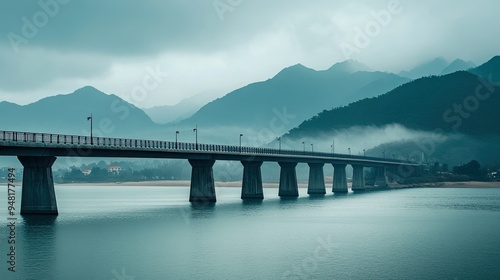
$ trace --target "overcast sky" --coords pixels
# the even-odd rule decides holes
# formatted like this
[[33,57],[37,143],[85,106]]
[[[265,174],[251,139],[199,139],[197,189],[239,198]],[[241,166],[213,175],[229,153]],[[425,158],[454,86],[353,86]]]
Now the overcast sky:
[[5,0],[0,2],[0,100],[26,104],[50,95],[68,93],[86,85],[91,85],[107,93],[113,93],[141,107],[174,104],[185,98],[199,94],[220,96],[250,83],[270,78],[285,67],[299,63],[317,70],[325,69],[336,63],[352,58],[364,63],[373,69],[397,72],[408,69],[421,62],[441,56],[447,59],[463,58],[479,64],[500,53],[500,38],[498,34],[500,1],[494,0],[457,1],[411,0],[392,1],[276,0],[149,0],[134,1],[112,0],[53,0],[27,1]]

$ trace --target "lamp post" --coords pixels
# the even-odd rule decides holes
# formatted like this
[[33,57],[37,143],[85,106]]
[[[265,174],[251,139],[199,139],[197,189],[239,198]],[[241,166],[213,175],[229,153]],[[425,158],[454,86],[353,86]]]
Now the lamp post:
[[279,152],[281,152],[281,137],[277,137],[276,140],[278,141],[279,145]]
[[240,133],[239,138],[239,151],[241,154],[242,150],[242,140],[243,134]]
[[311,151],[314,152],[314,146],[312,142],[311,145]]
[[366,156],[366,151],[367,150],[363,149],[363,156]]
[[303,146],[303,151],[305,154],[305,142],[302,142]]
[[194,133],[195,131],[195,147],[197,151],[198,149],[198,139],[197,134],[198,130],[197,129],[197,124],[196,126],[193,130]]
[[348,154],[351,155],[351,148],[349,146],[348,150]]
[[179,131],[176,131],[175,138],[175,147],[177,150],[178,146],[178,137]]
[[93,121],[92,112],[91,115],[88,117],[87,118],[88,121],[90,121],[90,144],[93,145]]

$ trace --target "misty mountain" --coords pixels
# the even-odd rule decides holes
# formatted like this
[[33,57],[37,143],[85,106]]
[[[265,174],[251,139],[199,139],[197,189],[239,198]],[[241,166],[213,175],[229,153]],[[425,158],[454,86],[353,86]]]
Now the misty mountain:
[[0,110],[6,117],[0,118],[0,126],[5,130],[85,135],[90,135],[90,122],[86,119],[92,112],[93,120],[93,131],[95,136],[118,137],[138,137],[147,133],[151,135],[158,127],[142,110],[127,102],[115,95],[108,95],[88,85],[70,94],[58,95],[45,98],[33,103],[23,106],[7,102],[0,102]]
[[500,56],[495,56],[487,62],[473,69],[471,69],[468,71],[484,78],[490,82],[496,83],[497,85],[500,84]]
[[445,68],[441,71],[440,75],[444,75],[454,73],[454,72],[468,70],[477,66],[472,62],[467,62],[463,60],[459,59],[456,59]]
[[346,104],[359,98],[372,97],[386,92],[410,80],[393,74],[381,72],[367,72],[369,68],[358,62],[352,61],[347,61],[333,65],[328,70],[317,71],[299,64],[286,68],[270,79],[265,81],[254,83],[236,90],[205,105],[191,117],[181,122],[176,126],[192,126],[196,125],[207,128],[222,127],[265,129],[281,134],[292,128],[321,111]]
[[449,64],[444,58],[440,57],[431,61],[423,63],[410,70],[406,71],[401,71],[399,74],[400,76],[405,77],[412,79],[417,79],[423,77],[434,75],[440,75],[443,71]]
[[374,155],[379,156],[385,154],[388,156],[397,155],[401,159],[409,159],[431,163],[439,162],[448,164],[451,167],[458,165],[463,164],[472,160],[479,160],[482,166],[497,168],[499,167],[498,158],[500,158],[500,148],[497,143],[500,143],[500,135],[495,136],[479,137],[460,135],[446,136],[444,140],[429,142],[432,138],[391,142],[377,146],[367,152],[370,155]]
[[338,72],[340,72],[353,73],[362,71],[367,72],[373,72],[373,70],[364,64],[359,62],[351,59],[341,62],[335,64],[327,70],[331,73]]
[[171,105],[157,106],[150,108],[143,109],[144,112],[155,122],[159,124],[164,124],[172,122],[176,122],[190,117],[204,105],[209,102],[213,98],[209,95],[203,94],[199,94],[192,97],[184,99],[175,105]]
[[[298,138],[305,136],[318,135],[331,131],[345,129],[355,126],[382,126],[397,123],[411,129],[429,131],[440,129],[446,132],[456,132],[476,136],[483,135],[500,134],[500,126],[491,124],[500,123],[500,116],[498,112],[500,105],[500,94],[490,94],[486,91],[481,92],[480,98],[475,95],[477,86],[481,84],[478,76],[462,71],[447,75],[427,77],[412,81],[393,90],[386,94],[352,103],[348,106],[337,108],[333,110],[325,111],[306,121],[296,128],[290,131],[287,137]],[[500,92],[500,87],[496,86],[495,90]]]
[[[337,146],[339,137],[343,139],[342,152],[347,146],[356,148],[358,152],[366,147],[366,154],[374,156],[394,155],[402,159],[410,158],[415,160],[438,161],[455,165],[475,159],[488,165],[494,165],[500,155],[500,125],[500,116],[498,112],[500,105],[500,83],[492,84],[489,78],[485,80],[472,73],[499,78],[500,58],[496,57],[484,64],[467,72],[461,71],[446,75],[420,78],[398,87],[384,95],[358,101],[346,106],[323,112],[304,122],[284,136],[284,141],[288,143],[300,143],[301,141],[330,142],[335,139]],[[358,139],[369,139],[371,143],[374,137],[383,145],[371,146],[365,142],[360,144]],[[357,144],[350,143],[357,140]],[[390,129],[395,127],[400,129]]]

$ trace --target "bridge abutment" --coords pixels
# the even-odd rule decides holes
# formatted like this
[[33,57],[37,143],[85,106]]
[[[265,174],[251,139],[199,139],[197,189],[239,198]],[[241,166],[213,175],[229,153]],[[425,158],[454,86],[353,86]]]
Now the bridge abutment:
[[364,167],[360,165],[352,165],[353,169],[352,188],[353,191],[361,191],[365,190],[365,184],[364,171]]
[[57,158],[52,156],[42,157],[44,156],[18,156],[19,161],[21,162],[24,168],[22,185],[21,214],[40,214],[57,215],[58,213],[52,170],[52,166]]
[[278,162],[281,168],[280,172],[279,195],[281,197],[299,197],[298,190],[298,186],[297,181],[296,170],[297,162]]
[[348,191],[347,181],[346,168],[346,164],[333,164],[334,170],[333,186],[332,191],[335,193],[347,193]]
[[309,170],[308,192],[308,194],[326,194],[324,176],[324,171],[323,169],[324,163],[308,163],[310,169]]
[[215,203],[216,199],[214,179],[213,172],[213,166],[216,160],[196,160],[190,159],[188,160],[192,167],[191,181],[190,188],[190,196],[189,201],[196,203]]
[[261,169],[262,161],[241,161],[244,168],[243,173],[242,188],[241,199],[264,199],[263,192],[263,187],[262,182]]
[[384,167],[379,167],[377,168],[376,169],[376,176],[374,186],[381,187],[387,187],[388,185],[388,180],[386,174],[386,168]]

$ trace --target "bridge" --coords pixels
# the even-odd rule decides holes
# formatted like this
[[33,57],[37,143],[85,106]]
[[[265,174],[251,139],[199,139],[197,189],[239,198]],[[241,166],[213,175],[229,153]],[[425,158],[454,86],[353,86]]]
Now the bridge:
[[390,167],[401,168],[413,168],[419,166],[418,163],[393,159],[320,152],[274,149],[270,148],[193,143],[135,139],[95,137],[14,131],[0,131],[0,156],[17,156],[24,168],[22,184],[21,214],[58,214],[52,171],[52,166],[58,157],[99,157],[187,159],[192,167],[189,201],[195,203],[216,203],[216,198],[213,172],[212,168],[216,160],[240,161],[243,167],[241,199],[263,199],[261,168],[262,162],[277,162],[280,166],[279,197],[299,197],[296,169],[297,163],[308,163],[309,169],[308,194],[326,194],[323,168],[325,164],[332,164],[334,168],[332,192],[337,193],[348,193],[346,167],[349,163],[353,167],[352,190],[359,191],[365,189],[364,167],[377,167],[376,186],[387,186],[386,169]]

